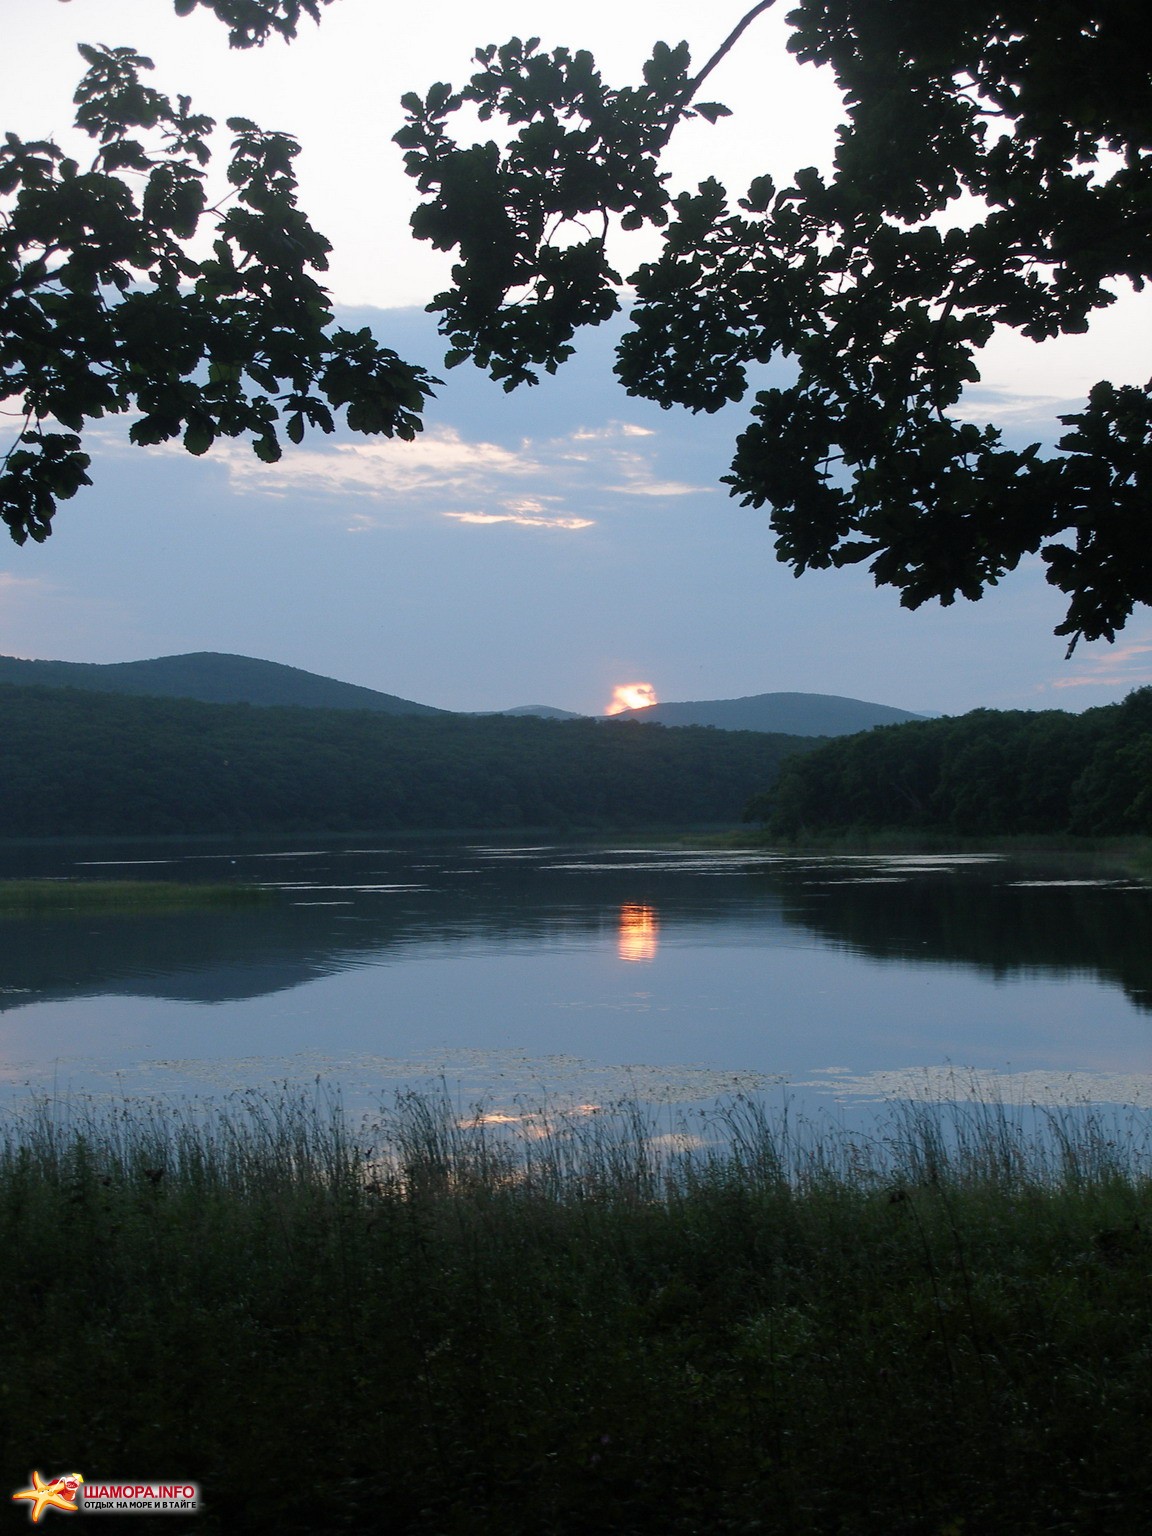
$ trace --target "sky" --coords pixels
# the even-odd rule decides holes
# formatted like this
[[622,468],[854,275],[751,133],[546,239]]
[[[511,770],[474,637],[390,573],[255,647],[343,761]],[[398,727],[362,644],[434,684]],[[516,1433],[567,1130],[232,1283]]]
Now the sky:
[[[386,0],[338,0],[292,44],[230,53],[223,27],[205,12],[179,20],[163,0],[0,0],[6,45],[0,63],[7,130],[68,141],[80,41],[132,45],[156,61],[155,83],[221,120],[239,114],[300,137],[301,204],[335,247],[327,280],[344,324],[369,325],[388,346],[446,378],[416,444],[317,435],[269,467],[236,442],[195,460],[176,447],[130,448],[123,418],[90,431],[94,486],[63,506],[44,546],[0,544],[0,654],[104,663],[209,649],[267,658],[445,708],[484,710],[540,703],[597,714],[621,685],[647,683],[661,700],[729,698],[778,690],[840,694],[918,711],[955,714],[974,707],[1079,709],[1112,701],[1152,679],[1152,618],[1142,609],[1115,644],[1081,645],[1070,662],[1053,630],[1064,609],[1035,559],[977,603],[906,611],[862,569],[793,575],[776,562],[766,513],[741,507],[720,484],[747,406],[700,418],[627,398],[611,375],[613,327],[591,333],[559,376],[508,396],[469,365],[445,375],[434,321],[423,308],[445,281],[448,259],[411,239],[406,223],[416,200],[390,137],[401,124],[400,94],[466,76],[474,47],[518,35],[591,48],[609,80],[635,79],[654,39],[688,40],[702,62],[746,8],[737,3],[474,0],[401,7]],[[839,104],[833,81],[785,55],[782,16],[769,12],[716,72],[710,93],[733,108],[733,118],[679,128],[667,164],[677,189],[714,173],[736,190],[756,174],[830,163]],[[991,342],[968,407],[1021,442],[1054,437],[1056,414],[1074,408],[1095,379],[1144,383],[1152,300],[1126,294],[1087,335],[1038,346],[1011,335]],[[627,271],[655,250],[642,234],[617,252]]]

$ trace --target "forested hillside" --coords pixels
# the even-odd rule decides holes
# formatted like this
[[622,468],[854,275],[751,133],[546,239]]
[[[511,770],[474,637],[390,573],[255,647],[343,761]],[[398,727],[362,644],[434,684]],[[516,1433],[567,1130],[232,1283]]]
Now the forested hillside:
[[1067,833],[1077,835],[1152,834],[1152,687],[1131,693],[1122,703],[1082,713],[978,710],[963,716],[882,728],[827,743],[785,765],[775,785],[748,806],[748,819],[762,819],[771,835],[790,838],[816,833],[906,829],[963,834]]
[[608,728],[594,721],[553,721],[534,718],[394,716],[313,709],[255,708],[0,685],[0,837],[542,827],[598,829],[737,822],[751,792],[774,780],[784,756],[811,743],[787,737],[636,725]]

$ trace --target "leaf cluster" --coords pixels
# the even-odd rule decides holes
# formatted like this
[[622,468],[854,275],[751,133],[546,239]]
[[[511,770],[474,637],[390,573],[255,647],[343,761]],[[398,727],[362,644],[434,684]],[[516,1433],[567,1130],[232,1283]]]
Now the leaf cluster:
[[[796,57],[832,70],[844,96],[845,118],[831,175],[800,167],[786,186],[762,175],[735,202],[716,178],[670,199],[658,158],[678,120],[723,109],[691,105],[703,80],[762,5],[754,7],[708,66],[691,79],[687,46],[658,45],[638,89],[606,87],[587,53],[540,55],[518,43],[477,54],[481,69],[464,92],[408,98],[407,166],[430,201],[412,219],[416,235],[460,252],[453,288],[435,300],[458,361],[467,354],[511,388],[568,356],[573,328],[611,315],[621,287],[603,249],[608,219],[663,228],[663,252],[628,279],[637,297],[616,369],[628,392],[671,406],[712,412],[748,393],[750,368],[786,359],[793,382],[758,392],[726,482],[745,505],[770,506],[779,556],[796,571],[866,562],[877,583],[896,588],[905,606],[978,598],[1026,556],[1042,551],[1051,581],[1070,598],[1060,635],[1112,639],[1137,604],[1152,601],[1147,519],[1152,391],[1101,383],[1055,452],[1006,446],[999,428],[970,421],[962,393],[979,380],[978,353],[1000,327],[1037,341],[1084,331],[1125,282],[1139,290],[1152,272],[1152,93],[1140,14],[1118,0],[963,0],[942,9],[911,0],[805,0],[788,15]],[[522,129],[509,146],[455,144],[444,121],[468,101]],[[565,249],[559,231],[598,218],[600,228]]]
[[[601,323],[618,310],[621,278],[608,261],[606,239],[612,215],[627,229],[667,224],[669,199],[658,159],[678,118],[697,114],[713,120],[728,110],[716,103],[689,108],[688,45],[656,44],[638,87],[609,88],[586,50],[539,52],[539,38],[513,39],[502,47],[484,46],[475,56],[480,69],[459,92],[443,82],[402,98],[407,124],[394,138],[405,149],[405,167],[427,199],[412,217],[414,233],[442,250],[458,249],[461,259],[452,272],[454,287],[433,300],[451,344],[450,366],[471,356],[507,389],[537,381],[539,366],[551,373],[572,353],[571,339],[580,325]],[[462,147],[448,136],[446,120],[468,103],[484,122],[500,116],[516,133],[504,148],[493,141]]]
[[[412,438],[434,380],[375,342],[367,328],[356,332],[334,327],[331,302],[317,275],[326,271],[329,245],[297,206],[296,140],[239,117],[229,119],[228,193],[221,203],[209,207],[207,185],[214,122],[181,96],[173,100],[146,82],[151,61],[128,47],[82,47],[87,70],[76,93],[76,124],[96,143],[92,162],[85,168],[50,141],[26,142],[9,132],[0,148],[0,396],[23,420],[23,429],[0,465],[0,515],[17,543],[47,538],[58,502],[91,483],[81,433],[95,419],[131,412],[131,441],[149,445],[179,439],[190,453],[203,454],[220,438],[248,437],[258,458],[273,463],[282,453],[281,432],[298,444],[309,427],[332,433],[340,411],[351,430]],[[301,6],[218,5],[236,25],[255,26],[256,12],[288,22]],[[193,244],[207,225],[212,238],[208,255]]]
[[321,7],[331,4],[333,0],[173,0],[174,11],[181,16],[189,16],[200,6],[208,9],[229,27],[229,40],[232,47],[243,48],[261,45],[273,34],[289,41],[295,37],[301,16],[306,15],[314,22],[320,22]]

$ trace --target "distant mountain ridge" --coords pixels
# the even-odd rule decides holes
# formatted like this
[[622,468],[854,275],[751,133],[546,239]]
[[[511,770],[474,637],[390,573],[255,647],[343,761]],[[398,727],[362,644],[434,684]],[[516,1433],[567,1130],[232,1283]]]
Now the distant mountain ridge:
[[[397,715],[445,716],[460,714],[274,662],[227,653],[199,652],[130,662],[105,664],[23,659],[0,656],[0,682],[23,686],[65,687],[142,697],[182,698],[207,703],[337,709]],[[727,700],[662,703],[613,715],[609,720],[654,722],[670,726],[703,726],[797,736],[840,736],[926,717],[908,711],[845,697],[810,693],[778,692]],[[594,718],[540,703],[480,713],[562,720]]]
[[589,717],[576,712],[541,704],[531,704],[498,711],[491,712],[513,717],[530,716],[546,719],[558,719],[575,720]]
[[0,656],[0,682],[21,686],[70,687],[96,692],[142,696],[183,698],[209,703],[322,708],[405,715],[444,716],[451,712],[277,663],[228,653],[200,652],[131,662],[104,664],[30,660]]
[[897,708],[846,697],[811,693],[776,692],[728,700],[662,703],[625,711],[609,718],[616,721],[653,721],[669,726],[710,726],[727,730],[747,730],[798,736],[837,736],[854,734],[877,726],[921,720],[926,717]]

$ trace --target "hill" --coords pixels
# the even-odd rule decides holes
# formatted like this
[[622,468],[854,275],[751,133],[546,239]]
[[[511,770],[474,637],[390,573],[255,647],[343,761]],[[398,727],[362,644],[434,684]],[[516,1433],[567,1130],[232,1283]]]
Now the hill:
[[207,703],[297,707],[365,711],[384,714],[438,716],[450,712],[285,665],[228,653],[201,652],[124,663],[102,664],[31,660],[0,656],[0,682],[18,686],[67,687],[102,693],[189,699]]
[[510,717],[533,716],[541,718],[558,720],[562,719],[571,720],[586,718],[578,713],[551,706],[539,704],[534,704],[493,712],[488,712]]
[[[208,703],[352,710],[395,715],[450,716],[449,711],[274,662],[227,653],[199,652],[131,662],[106,664],[29,660],[0,656],[0,684],[78,689],[143,697],[183,698]],[[701,726],[799,736],[840,736],[884,725],[925,718],[904,710],[843,697],[803,693],[771,693],[730,700],[663,703],[609,717],[616,721],[634,720],[676,726]],[[532,704],[501,711],[483,712],[485,717],[534,717],[558,721],[594,718],[548,705]]]
[[141,698],[71,689],[22,688],[0,683],[0,837],[236,834],[541,827],[589,830],[737,823],[750,796],[774,783],[784,757],[815,742],[759,733],[653,729],[637,725],[607,730],[596,720],[553,721],[531,717],[389,714],[358,711],[209,704],[181,699]]
[[616,721],[652,721],[671,726],[710,726],[727,730],[747,730],[803,736],[842,736],[868,730],[875,726],[915,721],[925,717],[904,710],[845,697],[810,693],[776,692],[728,700],[662,703],[622,712],[610,718]]

